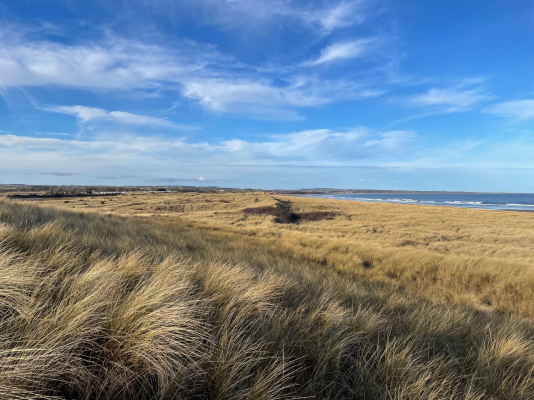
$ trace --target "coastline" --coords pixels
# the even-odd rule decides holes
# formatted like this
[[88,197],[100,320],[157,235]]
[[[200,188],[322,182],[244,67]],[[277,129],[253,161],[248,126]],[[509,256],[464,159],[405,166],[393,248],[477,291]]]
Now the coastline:
[[338,200],[365,203],[396,204],[446,207],[453,208],[476,209],[499,211],[511,211],[534,212],[534,194],[484,193],[457,193],[447,192],[445,193],[355,193],[344,194],[340,193],[330,194],[300,194],[294,196],[312,198]]

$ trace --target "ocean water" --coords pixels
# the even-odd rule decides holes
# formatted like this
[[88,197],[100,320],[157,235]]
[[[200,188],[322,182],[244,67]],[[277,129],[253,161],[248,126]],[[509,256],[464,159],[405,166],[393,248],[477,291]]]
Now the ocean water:
[[358,193],[356,194],[309,195],[305,197],[322,198],[368,202],[429,205],[498,210],[523,210],[534,211],[534,194],[481,193],[434,193],[430,194],[416,193],[408,193],[404,194],[398,193]]

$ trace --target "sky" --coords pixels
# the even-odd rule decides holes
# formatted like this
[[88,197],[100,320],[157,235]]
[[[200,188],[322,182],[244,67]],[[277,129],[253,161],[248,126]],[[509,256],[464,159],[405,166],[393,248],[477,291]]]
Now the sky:
[[0,183],[98,185],[212,186],[267,189],[321,188],[519,192],[534,192],[534,3],[530,0],[305,0],[9,0],[0,2]]

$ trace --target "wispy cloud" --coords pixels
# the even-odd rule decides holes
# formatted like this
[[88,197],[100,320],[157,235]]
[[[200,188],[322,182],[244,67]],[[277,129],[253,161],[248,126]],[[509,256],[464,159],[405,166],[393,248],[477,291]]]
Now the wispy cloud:
[[177,12],[188,13],[194,17],[198,16],[198,9],[205,23],[221,25],[228,29],[245,28],[251,33],[255,27],[276,22],[304,26],[323,34],[345,27],[361,23],[365,20],[365,11],[368,1],[358,0],[325,1],[313,2],[296,2],[292,0],[230,0],[226,1],[214,0],[139,0],[152,10],[171,15]]
[[340,28],[363,22],[365,19],[364,11],[365,1],[342,1],[325,10],[319,10],[314,13],[316,17],[310,19],[311,21],[318,20],[322,27],[324,29],[329,32],[334,30]]
[[494,104],[487,107],[481,110],[484,113],[492,114],[497,115],[503,117],[507,117],[514,118],[519,120],[534,119],[534,100],[530,100],[515,100]]
[[61,177],[69,177],[77,175],[79,175],[79,173],[74,173],[56,172],[44,172],[39,174],[46,175],[51,175]]
[[110,113],[105,110],[96,108],[81,106],[55,106],[53,107],[49,107],[43,108],[43,110],[52,112],[59,113],[76,116],[81,122],[87,122],[93,120],[112,120]]
[[192,178],[194,179],[188,178],[155,178],[147,180],[147,182],[151,182],[153,183],[160,182],[164,183],[187,182],[198,182],[202,183],[217,182],[233,182],[237,180],[235,179],[211,179],[203,177],[198,177],[200,178]]
[[175,124],[165,118],[160,118],[143,115],[134,114],[120,111],[109,111],[102,109],[77,105],[75,106],[56,106],[43,108],[43,110],[75,116],[82,122],[87,122],[95,120],[106,121],[111,121],[122,124],[156,126],[177,128],[184,129],[196,129],[193,127]]
[[363,56],[367,52],[369,45],[375,41],[374,39],[358,39],[358,40],[340,43],[335,43],[323,49],[320,55],[317,59],[309,61],[303,65],[308,65],[313,66],[340,60],[355,58]]
[[13,29],[0,29],[0,87],[35,86],[48,86],[55,85],[75,88],[96,89],[152,89],[160,87],[163,82],[177,82],[183,77],[202,69],[211,62],[222,57],[209,46],[200,46],[192,42],[182,41],[172,48],[125,39],[111,34],[98,43],[80,44],[67,44],[45,40],[33,40]]
[[130,155],[135,154],[151,154],[155,157],[162,153],[176,152],[179,151],[194,158],[199,152],[203,154],[208,154],[211,149],[210,145],[206,143],[188,143],[180,139],[166,139],[158,137],[146,137],[130,135],[122,136],[117,136],[111,139],[111,135],[104,135],[100,138],[88,141],[60,139],[56,138],[38,138],[26,136],[12,135],[0,135],[0,146],[18,148],[30,150],[35,149],[64,151],[71,152],[74,157],[76,154],[109,153],[126,154]]
[[325,99],[319,95],[307,94],[302,93],[302,89],[297,87],[277,88],[272,87],[269,82],[263,82],[244,80],[240,81],[223,79],[211,79],[207,80],[195,80],[184,83],[184,96],[199,101],[206,109],[217,112],[228,112],[238,114],[247,114],[260,119],[298,120],[303,118],[295,111],[286,106],[311,106],[325,103]]
[[[481,167],[504,168],[534,168],[534,137],[529,133],[522,133],[498,142],[487,140],[473,140],[451,141],[448,145],[424,146],[424,139],[410,131],[376,132],[362,127],[348,131],[318,130],[304,131],[272,136],[254,141],[237,139],[208,143],[195,143],[161,138],[117,137],[112,140],[81,141],[77,140],[25,137],[10,135],[0,135],[0,158],[3,162],[0,171],[6,176],[14,176],[12,172],[47,171],[41,174],[65,178],[75,174],[90,173],[102,180],[125,177],[132,174],[141,179],[161,184],[186,182],[231,181],[237,177],[241,183],[243,174],[255,167],[262,179],[271,179],[270,171],[280,171],[275,180],[289,179],[286,166],[309,168],[336,167],[357,167],[452,168]],[[376,177],[362,175],[350,178],[370,182]],[[312,170],[302,170],[302,174],[294,179],[302,179],[313,174]],[[183,171],[174,176],[167,171]],[[348,178],[330,177],[343,181]],[[198,178],[190,176],[196,171]]]
[[[56,136],[71,136],[71,134],[62,132],[40,132],[36,131],[35,134],[39,135]],[[3,132],[1,131],[0,131],[1,134]]]
[[[15,33],[11,30],[0,30],[0,88],[55,86],[96,91],[135,91],[142,93],[164,89],[199,103],[208,110],[243,115],[256,119],[293,120],[303,119],[297,109],[308,107],[315,107],[348,99],[380,95],[381,91],[367,87],[365,83],[348,80],[339,77],[328,79],[319,76],[302,74],[302,61],[284,69],[278,65],[264,69],[245,65],[219,53],[212,46],[199,44],[192,41],[179,41],[171,46],[148,44],[133,40],[127,40],[109,32],[103,40],[89,44],[67,44],[45,40],[36,41],[23,35]],[[112,111],[79,105],[46,108],[51,111],[73,115],[83,122],[99,120],[134,125],[152,125],[184,128],[165,119],[129,113],[122,111]],[[334,44],[326,48],[316,60],[309,61],[308,65],[318,65],[356,57],[365,52],[371,40],[363,39],[354,41]]]
[[423,93],[404,97],[391,99],[389,103],[395,103],[405,107],[422,109],[418,114],[412,115],[395,120],[385,126],[391,127],[401,123],[435,115],[465,112],[471,110],[481,103],[492,99],[495,97],[481,85],[488,79],[484,78],[471,78],[462,80],[458,85],[446,88],[432,88]]
[[269,80],[254,81],[250,80],[215,79],[195,80],[184,82],[184,96],[199,101],[206,109],[217,112],[225,112],[248,115],[258,119],[287,120],[298,120],[304,118],[293,108],[314,107],[342,100],[380,96],[382,92],[373,90],[354,82],[321,80],[313,79],[303,76],[299,76],[284,86],[276,86]]
[[393,131],[381,133],[375,133],[364,128],[359,128],[345,132],[338,132],[327,129],[319,129],[299,132],[282,135],[272,135],[270,141],[252,142],[236,139],[223,142],[224,149],[228,152],[259,162],[263,160],[297,163],[313,163],[318,165],[344,163],[356,163],[373,158],[384,160],[399,154],[405,146],[415,138],[415,133],[408,131]]
[[209,161],[232,165],[252,164],[259,165],[271,163],[287,163],[309,165],[332,165],[348,163],[359,163],[363,160],[377,159],[382,160],[389,159],[401,153],[406,145],[413,141],[415,134],[408,131],[395,131],[376,133],[364,128],[360,128],[343,132],[338,132],[327,129],[320,129],[268,136],[267,140],[253,141],[234,139],[210,143],[193,143],[180,139],[170,139],[154,137],[122,136],[113,138],[103,135],[101,140],[82,141],[52,138],[40,138],[12,135],[0,135],[0,147],[18,148],[27,151],[41,150],[66,153],[74,157],[81,155],[111,154],[132,159],[139,155],[156,160],[176,159],[193,164]]
[[457,112],[470,110],[474,105],[482,101],[491,99],[492,97],[489,93],[481,88],[476,88],[468,89],[461,87],[454,87],[452,88],[433,88],[422,94],[405,99],[405,104],[416,107],[422,107],[439,108],[440,112],[447,113]]
[[120,180],[125,179],[132,178],[135,176],[129,175],[124,175],[122,176],[98,176],[97,179],[100,180]]

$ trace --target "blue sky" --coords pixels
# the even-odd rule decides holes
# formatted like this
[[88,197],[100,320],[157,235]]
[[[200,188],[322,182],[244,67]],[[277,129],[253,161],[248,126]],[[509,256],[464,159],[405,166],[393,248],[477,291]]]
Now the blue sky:
[[307,188],[324,187],[425,190],[458,190],[534,192],[534,2],[525,0],[430,1],[426,0],[126,0],[120,1],[0,0],[0,183],[115,185],[210,185],[252,188]]

